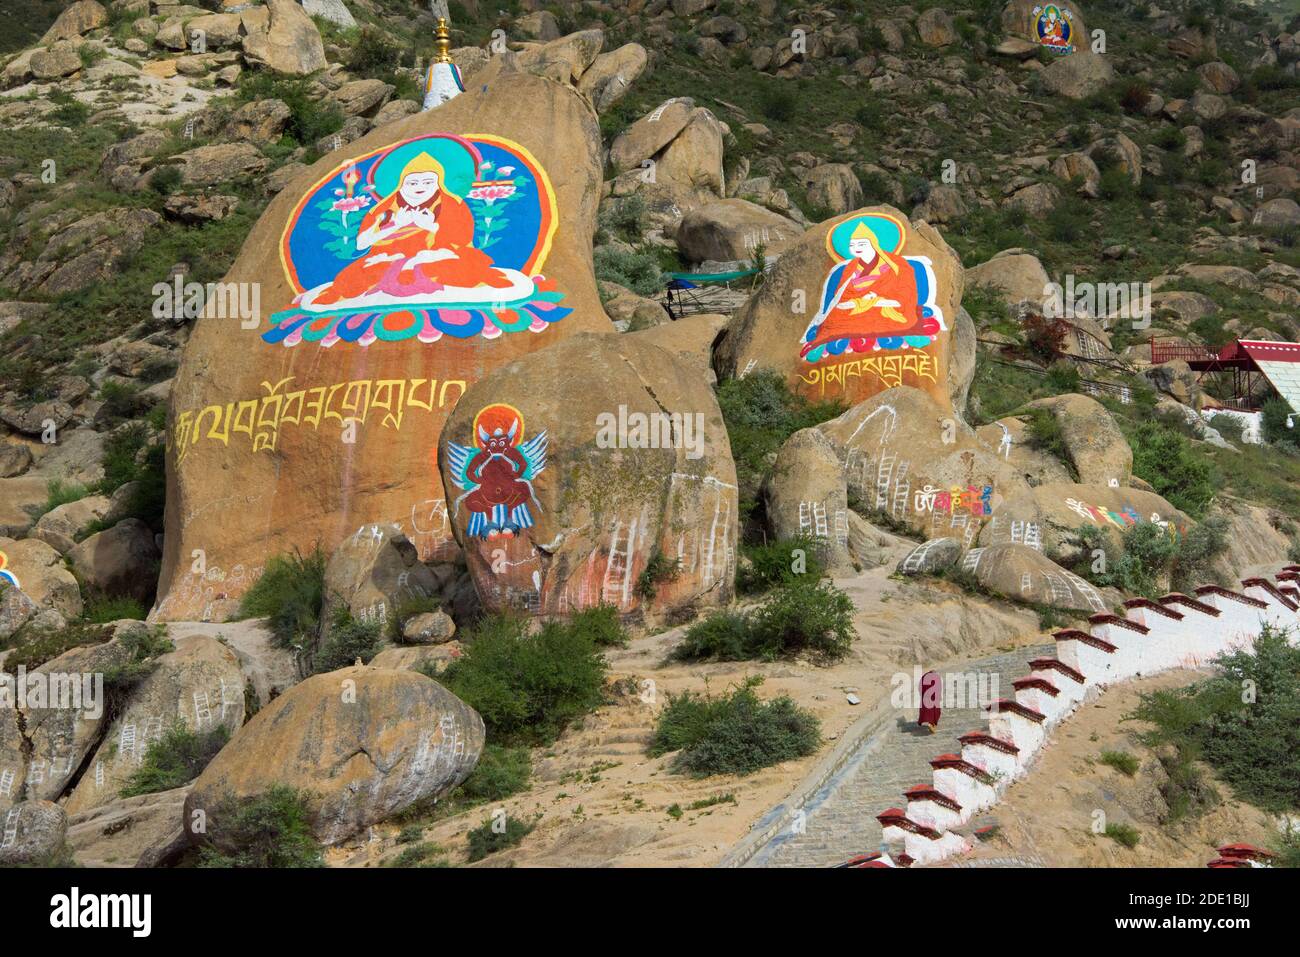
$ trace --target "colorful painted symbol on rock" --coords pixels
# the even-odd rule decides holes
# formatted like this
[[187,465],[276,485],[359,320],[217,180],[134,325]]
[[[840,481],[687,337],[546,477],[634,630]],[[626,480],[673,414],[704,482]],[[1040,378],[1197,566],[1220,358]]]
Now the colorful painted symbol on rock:
[[946,328],[942,311],[935,301],[936,284],[931,261],[927,257],[902,255],[907,226],[904,220],[884,213],[873,213],[847,218],[827,233],[827,250],[834,263],[824,283],[819,310],[804,333],[801,357],[811,364],[846,354],[925,348]]
[[7,570],[8,559],[5,553],[0,550],[0,582],[12,587],[17,588],[21,587],[18,579],[11,571]]
[[291,306],[273,314],[263,340],[291,346],[310,341],[329,348],[341,342],[368,346],[377,341],[437,342],[445,334],[457,339],[498,338],[503,333],[542,331],[572,311],[560,305],[564,295],[541,273],[558,223],[554,193],[545,172],[523,146],[494,136],[433,134],[382,148],[340,165],[308,191],[291,214],[282,238],[281,257],[288,278],[297,293]]
[[518,410],[507,404],[494,404],[483,408],[475,418],[473,425],[473,446],[463,446],[453,442],[447,444],[454,483],[466,493],[455,500],[454,515],[458,515],[462,502],[471,514],[466,529],[468,535],[484,539],[509,538],[534,525],[530,502],[539,509],[532,480],[545,470],[548,436],[545,430],[525,441],[524,418]]
[[1038,44],[1054,52],[1065,54],[1073,52],[1073,15],[1071,11],[1051,4],[1043,6],[1034,6],[1032,13],[1032,34]]

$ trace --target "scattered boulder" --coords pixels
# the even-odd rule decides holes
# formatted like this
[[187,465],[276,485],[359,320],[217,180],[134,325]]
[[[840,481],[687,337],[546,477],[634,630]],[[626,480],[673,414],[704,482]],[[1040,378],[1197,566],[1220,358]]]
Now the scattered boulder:
[[87,496],[79,500],[61,505],[44,514],[29,533],[29,537],[37,539],[49,545],[61,554],[66,554],[72,550],[80,536],[109,512],[109,498],[102,496]]
[[422,612],[409,618],[402,626],[402,636],[406,643],[421,645],[443,644],[453,639],[456,629],[453,620],[443,611]]
[[229,139],[246,141],[263,147],[278,142],[291,115],[289,107],[280,99],[263,99],[246,103],[233,113],[224,128],[223,136]]
[[955,538],[940,537],[930,539],[909,551],[898,564],[896,568],[897,573],[909,576],[920,576],[937,574],[955,565],[960,559],[963,553],[962,542]]
[[849,552],[847,488],[836,449],[826,434],[815,427],[795,432],[781,447],[764,487],[767,518],[777,539],[803,537],[815,540],[821,550],[821,559],[832,569],[850,564]]
[[1255,212],[1251,220],[1252,225],[1268,228],[1291,227],[1300,225],[1300,207],[1295,200],[1285,197],[1279,197],[1263,203]]
[[417,548],[396,525],[372,524],[359,528],[336,548],[326,565],[325,584],[328,605],[345,606],[354,619],[385,624],[396,615],[403,603],[431,597],[437,592],[437,582],[432,571],[420,562]]
[[1074,100],[1084,99],[1101,90],[1115,78],[1115,72],[1107,57],[1093,52],[1088,49],[1080,49],[1071,54],[1055,59],[1039,72],[1042,83],[1049,92]]
[[1214,61],[1197,67],[1197,72],[1205,85],[1212,93],[1225,95],[1232,93],[1240,85],[1240,78],[1232,67],[1221,61]]
[[94,0],[77,0],[62,11],[39,41],[41,45],[48,45],[60,40],[74,39],[109,23],[109,15],[104,6]]
[[1081,485],[1127,486],[1132,470],[1132,449],[1109,412],[1096,400],[1083,395],[1069,394],[1037,400],[1028,404],[1028,408],[1041,408],[1051,412],[1059,425],[1066,454],[1078,477]]
[[394,90],[392,85],[377,79],[357,79],[345,83],[333,93],[333,97],[339,104],[344,113],[349,116],[373,116],[390,98]]
[[67,842],[78,864],[84,867],[119,867],[132,864],[138,867],[162,867],[177,853],[187,847],[182,822],[183,804],[190,785],[175,789],[107,801],[70,816],[68,821]]
[[611,52],[600,54],[580,78],[578,88],[590,101],[597,111],[602,113],[624,97],[634,82],[645,72],[648,62],[647,52],[640,44],[628,43]]
[[318,29],[310,17],[295,0],[266,0],[265,6],[241,11],[245,32],[242,43],[244,57],[250,63],[266,67],[276,72],[291,75],[307,75],[327,67],[323,42]]
[[683,217],[676,236],[680,254],[692,263],[710,260],[728,262],[750,260],[761,245],[766,255],[778,255],[802,234],[802,228],[795,222],[746,200],[733,198],[716,201],[692,210]]
[[861,206],[864,196],[861,185],[852,167],[842,163],[826,163],[815,167],[807,172],[804,181],[809,202],[833,215],[846,213]]
[[252,143],[221,143],[197,147],[179,154],[171,160],[181,166],[182,182],[191,186],[211,186],[231,182],[262,171],[269,165],[269,161]]
[[693,116],[695,109],[694,102],[688,98],[676,98],[667,101],[655,110],[634,122],[614,139],[610,147],[609,162],[616,173],[639,167],[645,161],[653,157],[665,147],[682,131]]
[[204,735],[222,727],[231,735],[243,724],[245,716],[244,681],[236,653],[218,641],[208,636],[194,636],[175,640],[175,649],[159,656],[152,671],[133,689],[117,711],[100,747],[64,806],[71,816],[114,802],[142,762],[149,747],[176,725]]
[[40,608],[52,608],[68,618],[79,618],[84,607],[76,578],[68,571],[58,551],[37,538],[28,538],[18,541],[0,536],[0,552],[6,556],[5,569],[17,578],[24,593]]
[[1038,258],[1034,255],[1016,250],[1001,251],[989,261],[965,270],[965,285],[969,287],[984,287],[998,292],[1007,304],[1012,305],[1027,301],[1041,304],[1047,295],[1047,288],[1051,280]]
[[190,840],[237,852],[224,815],[226,799],[247,800],[281,784],[298,789],[305,799],[312,831],[323,844],[333,845],[419,801],[431,799],[454,788],[473,771],[484,744],[484,725],[478,714],[436,682],[415,672],[356,667],[307,678],[258,712],[202,772],[184,802],[184,820],[191,821],[200,809],[206,816],[206,834],[190,834]]
[[105,530],[91,536],[70,550],[66,556],[82,582],[92,590],[106,595],[132,597],[147,606],[152,602],[157,578],[159,555],[152,530],[140,519],[128,518]]
[[961,564],[961,570],[973,575],[982,587],[1013,600],[1029,604],[1049,606],[1056,609],[1094,614],[1106,612],[1109,607],[1104,597],[1091,583],[1055,563],[1040,551],[1027,545],[1006,543],[977,548],[968,552]]
[[1144,369],[1141,375],[1159,391],[1170,396],[1183,405],[1194,406],[1202,392],[1197,375],[1184,360],[1177,359]]
[[944,9],[937,7],[933,7],[923,12],[916,20],[917,33],[924,44],[931,47],[946,47],[957,41],[957,35],[952,18]]
[[55,80],[74,74],[81,70],[83,65],[75,43],[62,39],[47,48],[40,48],[32,51],[27,61],[31,75],[38,80]]

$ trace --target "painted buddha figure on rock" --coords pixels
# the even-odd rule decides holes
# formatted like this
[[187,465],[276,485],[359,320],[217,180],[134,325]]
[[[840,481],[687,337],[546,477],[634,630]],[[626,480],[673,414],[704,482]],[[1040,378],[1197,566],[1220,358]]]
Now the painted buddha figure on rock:
[[421,153],[404,166],[397,191],[380,201],[361,223],[355,246],[361,257],[340,270],[334,280],[304,298],[304,305],[321,306],[357,301],[373,295],[426,297],[450,287],[467,288],[481,287],[504,288],[511,286],[511,279],[494,267],[491,257],[473,246],[474,218],[465,202],[446,187],[443,165],[427,153]]
[[923,257],[904,257],[901,253],[906,228],[895,217],[872,213],[840,224],[827,235],[828,247],[833,257],[840,260],[832,267],[824,283],[819,310],[804,334],[801,355],[808,363],[843,354],[925,347],[944,329],[941,312],[933,306],[934,282],[929,261]]

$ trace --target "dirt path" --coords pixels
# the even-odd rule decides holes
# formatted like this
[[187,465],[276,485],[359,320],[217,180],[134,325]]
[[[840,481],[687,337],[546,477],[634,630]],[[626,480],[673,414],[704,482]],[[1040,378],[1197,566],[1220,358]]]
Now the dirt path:
[[[859,638],[848,657],[829,668],[805,662],[682,664],[665,660],[682,633],[680,629],[640,638],[608,655],[611,677],[625,691],[547,748],[534,750],[534,781],[529,790],[501,803],[510,815],[536,821],[536,828],[518,847],[493,855],[484,866],[710,866],[716,864],[830,754],[853,724],[889,697],[892,676],[917,664],[936,667],[1043,642],[1035,614],[965,593],[948,584],[890,579],[891,565],[835,582],[853,597]],[[645,752],[665,696],[689,690],[719,694],[751,675],[762,675],[761,697],[787,694],[819,717],[826,742],[816,755],[773,767],[748,777],[720,776],[697,780],[669,771],[671,756],[650,759]],[[453,863],[463,859],[466,832],[487,820],[493,808],[483,806],[430,825],[423,838],[446,848]],[[403,849],[394,843],[397,827],[375,828],[370,841],[330,852],[330,863],[343,866],[374,866]],[[862,700],[856,707],[847,702],[850,691]],[[694,803],[727,799],[693,809]],[[679,817],[668,812],[675,804],[682,810]]]

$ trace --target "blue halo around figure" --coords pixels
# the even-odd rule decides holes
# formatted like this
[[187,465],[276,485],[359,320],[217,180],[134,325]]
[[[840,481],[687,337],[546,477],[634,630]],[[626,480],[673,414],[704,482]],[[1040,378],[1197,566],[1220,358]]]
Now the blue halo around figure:
[[375,164],[370,174],[370,179],[380,196],[388,196],[397,189],[401,172],[409,162],[421,153],[428,153],[441,163],[446,174],[446,188],[456,196],[465,198],[477,177],[480,157],[471,145],[457,138],[438,136],[429,136],[420,138],[392,149]]
[[894,217],[884,213],[870,213],[848,218],[833,228],[828,235],[827,245],[835,259],[844,260],[851,258],[849,247],[850,238],[860,224],[864,224],[874,233],[879,247],[887,253],[897,253],[903,245],[905,238],[905,232],[901,222]]

